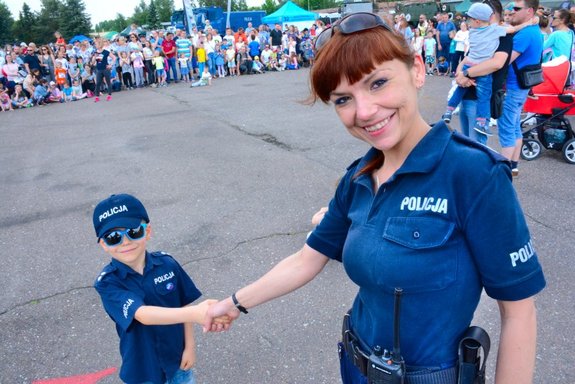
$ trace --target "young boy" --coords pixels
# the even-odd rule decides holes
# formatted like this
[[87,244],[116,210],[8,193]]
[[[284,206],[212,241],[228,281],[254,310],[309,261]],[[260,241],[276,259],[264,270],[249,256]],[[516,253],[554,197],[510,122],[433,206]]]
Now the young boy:
[[99,244],[113,259],[101,272],[94,285],[101,297],[104,308],[115,324],[120,341],[120,351],[122,358],[120,377],[125,383],[174,383],[191,384],[195,382],[192,368],[196,359],[192,321],[201,325],[208,307],[216,300],[207,300],[197,305],[189,305],[202,295],[185,271],[171,256],[163,252],[148,252],[145,247],[151,235],[151,226],[145,207],[136,197],[125,194],[111,196],[97,204],[93,214],[93,222]]
[[435,69],[435,65],[436,47],[437,43],[433,34],[433,31],[429,31],[424,39],[424,43],[425,62],[427,69],[426,73],[432,76]]
[[[470,31],[469,36],[469,53],[462,61],[463,65],[462,70],[463,75],[467,77],[467,69],[472,66],[492,58],[499,45],[499,37],[504,36],[508,33],[513,33],[525,26],[531,24],[531,21],[515,27],[505,27],[494,24],[490,24],[490,19],[493,11],[489,5],[482,3],[473,3],[469,9],[467,14]],[[474,130],[486,136],[491,136],[488,122],[490,118],[490,105],[492,89],[492,76],[490,74],[474,78],[477,97],[477,104],[476,119]],[[451,98],[449,99],[446,111],[442,117],[445,122],[449,124],[454,110],[461,101],[467,89],[462,87],[457,87]]]

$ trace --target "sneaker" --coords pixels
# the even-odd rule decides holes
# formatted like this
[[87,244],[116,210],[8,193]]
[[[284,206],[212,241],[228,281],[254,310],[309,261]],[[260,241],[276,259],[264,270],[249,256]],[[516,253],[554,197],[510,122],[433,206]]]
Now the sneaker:
[[99,102],[100,100],[100,98],[96,96],[94,100],[94,102]]
[[452,110],[448,110],[443,114],[442,118],[445,123],[450,123],[452,116],[453,112]]
[[110,101],[112,98],[111,94],[110,96],[109,94],[106,98],[106,101]]
[[519,175],[519,171],[518,168],[512,168],[511,173],[512,171],[512,176],[515,177],[517,177]]
[[476,125],[474,128],[474,130],[481,134],[485,135],[489,137],[493,135],[492,134],[488,126],[480,126]]

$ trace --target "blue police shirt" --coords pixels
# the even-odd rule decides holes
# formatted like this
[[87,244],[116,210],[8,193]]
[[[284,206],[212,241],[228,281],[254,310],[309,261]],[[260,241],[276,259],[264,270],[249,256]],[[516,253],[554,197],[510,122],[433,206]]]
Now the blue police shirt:
[[[515,61],[518,68],[520,69],[528,65],[538,64],[541,61],[543,48],[543,37],[537,24],[522,29],[513,36],[513,50],[521,54],[519,55]],[[509,64],[509,69],[507,79],[507,88],[518,90],[519,88],[515,71],[512,64]]]
[[514,301],[530,297],[544,288],[545,282],[516,193],[512,186],[510,168],[503,158],[487,148],[451,131],[441,122],[434,126],[412,151],[399,170],[374,193],[371,174],[356,175],[377,152],[373,148],[361,159],[352,164],[338,186],[325,217],[308,238],[307,244],[328,257],[343,262],[347,275],[360,287],[352,308],[351,319],[353,331],[372,349],[376,344],[391,351],[393,344],[393,289],[400,286],[403,290],[401,309],[401,350],[407,364],[413,366],[447,368],[455,364],[459,339],[470,324],[483,288],[493,299]]
[[115,323],[120,342],[120,351],[122,358],[120,377],[125,383],[136,383],[149,382],[162,384],[172,377],[179,368],[184,347],[184,329],[182,324],[155,326],[143,325],[134,318],[136,310],[143,305],[167,307],[182,307],[188,305],[201,296],[200,292],[180,265],[168,254],[162,252],[146,253],[146,264],[142,275],[120,262],[114,259],[103,270],[94,285],[101,297],[105,310]]

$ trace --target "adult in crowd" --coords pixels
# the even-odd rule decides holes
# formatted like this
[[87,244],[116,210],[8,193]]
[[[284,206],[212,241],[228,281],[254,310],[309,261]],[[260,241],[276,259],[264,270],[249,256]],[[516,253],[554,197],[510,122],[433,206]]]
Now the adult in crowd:
[[547,61],[560,56],[564,56],[568,59],[571,59],[571,54],[573,47],[575,33],[568,27],[575,22],[575,15],[571,13],[566,9],[559,9],[554,12],[551,24],[553,31],[546,40],[544,44],[544,50],[550,50],[551,54],[546,57]]
[[[503,98],[505,80],[507,76],[508,67],[513,47],[513,36],[509,34],[499,38],[499,45],[493,57],[490,59],[476,65],[469,67],[465,76],[461,70],[461,65],[457,71],[456,82],[461,86],[469,88],[464,97],[460,106],[460,121],[463,134],[483,144],[487,144],[487,136],[479,133],[473,129],[476,120],[477,98],[475,90],[473,78],[492,74],[492,94],[491,92],[492,103],[491,114],[493,118],[499,118],[501,105]],[[502,14],[502,6],[500,0],[484,0],[491,7],[494,13],[491,16],[490,23],[503,25]],[[493,108],[496,102],[499,108]]]
[[166,37],[161,44],[162,50],[166,56],[168,63],[169,68],[166,69],[167,75],[167,83],[171,82],[171,78],[173,77],[174,82],[178,83],[178,77],[176,63],[176,58],[177,48],[174,40],[173,39],[174,34],[171,32],[166,33]]
[[449,50],[451,42],[450,31],[456,32],[456,28],[454,23],[450,20],[447,12],[441,12],[438,20],[436,28],[437,50],[437,57],[442,57],[449,58]]
[[95,40],[96,46],[96,50],[92,60],[92,68],[96,68],[95,73],[96,76],[95,97],[94,101],[97,102],[101,100],[99,98],[102,85],[102,81],[105,81],[108,95],[106,99],[107,101],[111,101],[112,90],[111,75],[112,63],[117,58],[105,46],[106,42],[102,38],[98,38]]
[[41,71],[41,63],[39,58],[37,54],[37,47],[35,43],[31,42],[27,48],[27,53],[23,60],[25,69],[27,73],[32,73],[33,70]]
[[463,58],[467,51],[469,47],[469,31],[466,22],[460,22],[460,28],[455,35],[453,39],[456,43],[455,47],[455,51],[452,57],[451,65],[452,75],[455,75],[455,72],[460,62]]
[[283,35],[281,27],[281,25],[282,24],[276,23],[274,28],[270,33],[271,43],[272,49],[276,49],[281,52],[282,46],[282,41]]
[[5,62],[1,69],[5,77],[6,81],[6,85],[10,93],[12,93],[16,84],[23,81],[19,74],[19,65],[15,62],[14,58],[15,54],[13,50],[10,54],[6,54],[5,58]]
[[207,61],[207,65],[210,73],[212,77],[216,75],[215,55],[216,43],[213,37],[211,29],[210,31],[206,33],[206,38],[204,42],[204,48],[206,52]]
[[419,31],[419,35],[424,37],[425,36],[427,35],[428,27],[429,29],[429,24],[427,18],[425,14],[421,14],[419,17],[419,21],[416,27]]
[[[314,279],[331,259],[342,262],[348,275],[360,288],[351,310],[344,318],[344,341],[340,350],[343,383],[367,383],[366,371],[374,372],[369,358],[378,348],[391,350],[393,345],[394,288],[402,288],[401,327],[410,331],[401,333],[401,350],[406,366],[406,383],[431,383],[456,384],[458,343],[469,327],[483,290],[499,304],[501,324],[495,383],[531,383],[534,369],[536,340],[536,312],[533,298],[545,285],[542,269],[532,248],[528,228],[513,187],[509,167],[503,158],[491,150],[449,130],[443,122],[430,127],[419,112],[418,91],[424,86],[426,71],[422,59],[412,51],[403,38],[374,14],[356,13],[343,18],[316,39],[317,57],[310,73],[312,98],[333,104],[338,116],[351,135],[367,143],[372,149],[348,167],[321,222],[308,237],[303,248],[279,263],[261,278],[211,307],[206,316],[205,329],[219,330],[210,318],[225,314],[233,318],[256,306],[296,290]],[[530,258],[520,259],[509,253],[529,249]]]
[[[522,143],[522,135],[520,123],[521,112],[529,91],[521,87],[518,81],[518,75],[515,68],[520,71],[527,66],[539,63],[541,59],[543,48],[543,41],[538,25],[532,25],[522,29],[513,36],[513,49],[510,61],[513,65],[509,68],[506,84],[506,94],[503,105],[503,112],[498,122],[498,132],[502,155],[511,161],[513,175],[517,176],[519,172],[518,164]],[[511,19],[511,25],[519,25],[533,18],[539,4],[539,0],[516,0]]]

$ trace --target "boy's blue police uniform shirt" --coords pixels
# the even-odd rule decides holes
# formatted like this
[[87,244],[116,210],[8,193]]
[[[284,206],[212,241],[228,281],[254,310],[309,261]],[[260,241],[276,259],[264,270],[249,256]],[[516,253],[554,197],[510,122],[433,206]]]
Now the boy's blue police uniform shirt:
[[162,384],[172,377],[179,368],[184,347],[184,331],[183,324],[167,325],[143,325],[134,318],[136,310],[143,305],[178,308],[188,305],[202,295],[185,271],[171,256],[162,252],[146,253],[146,264],[142,276],[126,265],[114,259],[103,270],[94,285],[101,297],[105,310],[116,324],[116,329],[120,339],[120,351],[122,358],[120,377],[125,383],[137,383],[150,382]]
[[543,273],[533,248],[531,238],[511,180],[510,168],[504,159],[490,149],[450,131],[442,121],[434,126],[413,150],[399,170],[375,192],[371,174],[356,175],[377,152],[373,148],[361,159],[352,164],[340,183],[324,218],[308,238],[307,245],[328,257],[343,262],[347,274],[360,288],[353,304],[351,316],[352,328],[368,347],[378,346],[391,350],[393,345],[393,289],[400,286],[403,290],[401,309],[401,349],[407,365],[446,368],[455,364],[459,339],[470,324],[483,288],[493,299],[514,301],[532,296],[546,286]]

